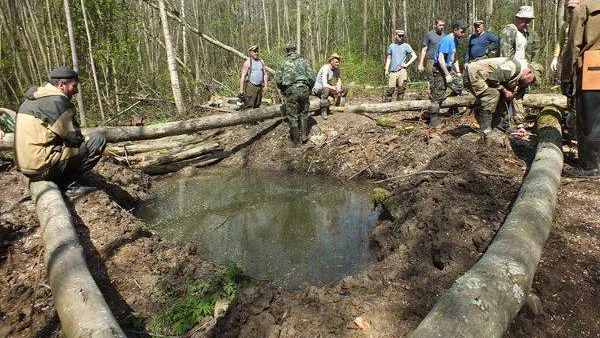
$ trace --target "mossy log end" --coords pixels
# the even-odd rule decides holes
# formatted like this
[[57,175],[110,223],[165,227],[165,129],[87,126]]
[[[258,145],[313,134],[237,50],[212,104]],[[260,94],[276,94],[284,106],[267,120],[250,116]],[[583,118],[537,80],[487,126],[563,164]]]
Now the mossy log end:
[[508,326],[526,301],[544,244],[550,232],[558,188],[560,183],[563,159],[560,143],[560,116],[555,108],[543,108],[547,113],[541,115],[538,128],[546,130],[538,138],[537,153],[530,170],[524,181],[511,211],[486,252],[476,264],[462,276],[458,278],[446,294],[441,297],[430,312],[414,331],[410,334],[409,338],[462,337],[502,337]]
[[63,333],[67,337],[126,337],[109,308],[93,278],[86,263],[83,249],[78,241],[77,234],[71,221],[71,216],[60,191],[54,183],[43,181],[29,183],[29,187],[36,206],[37,213],[43,232],[43,238],[45,249],[45,264],[50,286],[54,300],[54,305],[60,319]]

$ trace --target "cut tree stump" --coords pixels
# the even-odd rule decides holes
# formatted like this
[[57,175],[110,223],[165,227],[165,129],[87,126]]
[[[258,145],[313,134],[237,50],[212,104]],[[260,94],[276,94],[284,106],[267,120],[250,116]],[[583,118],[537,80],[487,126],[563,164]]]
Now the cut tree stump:
[[120,337],[126,337],[104,299],[89,270],[85,260],[84,251],[78,240],[77,234],[71,221],[71,216],[60,191],[54,183],[43,181],[29,183],[29,186],[43,232],[46,271],[54,302],[54,306],[58,314],[65,337],[101,337],[105,338]]
[[455,281],[451,288],[442,296],[415,330],[410,334],[409,338],[471,337],[476,338],[502,337],[510,324],[528,298],[536,269],[539,262],[542,250],[551,228],[563,163],[563,157],[561,149],[561,109],[554,107],[546,107],[542,111],[538,120],[538,145],[536,155],[529,172],[524,180],[511,211],[484,254],[474,266]]

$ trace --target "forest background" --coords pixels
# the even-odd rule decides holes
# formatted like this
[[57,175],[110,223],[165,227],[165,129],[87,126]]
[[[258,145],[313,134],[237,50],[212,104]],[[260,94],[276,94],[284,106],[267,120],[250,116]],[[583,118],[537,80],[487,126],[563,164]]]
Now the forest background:
[[[472,23],[476,19],[485,20],[487,30],[497,34],[502,26],[512,22],[520,5],[534,6],[535,19],[530,25],[541,37],[540,60],[547,70],[541,85],[546,88],[556,84],[556,73],[549,70],[558,31],[564,19],[565,0],[426,0],[422,1],[410,0],[188,0],[0,0],[0,107],[16,110],[28,88],[46,82],[49,71],[60,64],[79,69],[81,97],[77,99],[83,125],[113,124],[133,113],[154,111],[153,120],[167,120],[196,116],[202,111],[198,107],[212,96],[233,96],[237,94],[241,66],[248,47],[255,44],[260,45],[260,55],[268,67],[275,68],[284,55],[284,46],[290,42],[296,43],[300,53],[308,58],[315,70],[325,63],[328,55],[335,52],[342,55],[341,69],[344,82],[357,84],[355,91],[363,91],[366,85],[378,88],[386,84],[383,68],[387,46],[391,43],[393,30],[402,29],[407,32],[407,40],[418,56],[424,34],[432,28],[433,19],[439,15],[446,20],[446,33],[450,31],[452,21],[459,19]],[[417,72],[417,61],[408,69],[412,83],[425,81],[424,75]],[[277,98],[275,85],[265,97]],[[469,35],[461,41],[463,49]]]

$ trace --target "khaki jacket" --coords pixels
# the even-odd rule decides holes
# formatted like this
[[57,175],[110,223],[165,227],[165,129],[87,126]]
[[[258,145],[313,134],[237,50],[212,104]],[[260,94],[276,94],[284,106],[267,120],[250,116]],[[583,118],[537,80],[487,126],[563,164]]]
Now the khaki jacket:
[[499,90],[506,89],[513,91],[518,87],[518,83],[521,77],[521,65],[518,61],[504,57],[493,58],[485,59],[469,63],[467,67],[467,71],[471,87],[476,96],[481,94],[489,88],[494,88]]
[[574,10],[569,29],[569,37],[567,47],[563,55],[562,64],[562,71],[560,75],[560,79],[562,83],[572,83],[576,89],[580,86],[580,77],[583,65],[583,55],[585,51],[600,49],[600,1],[594,0],[583,0],[578,7]]
[[40,87],[33,87],[26,93],[26,99],[20,107],[17,114],[15,132],[15,151],[17,167],[25,176],[33,176],[42,174],[52,166],[61,161],[72,157],[78,154],[80,145],[84,139],[80,131],[79,125],[75,119],[75,108],[68,97],[63,94],[60,90],[51,84],[48,83]]

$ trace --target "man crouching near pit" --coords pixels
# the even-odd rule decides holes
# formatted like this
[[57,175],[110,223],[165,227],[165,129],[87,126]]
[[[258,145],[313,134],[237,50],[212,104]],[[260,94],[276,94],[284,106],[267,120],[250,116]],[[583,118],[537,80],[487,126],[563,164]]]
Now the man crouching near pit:
[[49,74],[50,82],[38,87],[31,87],[25,95],[25,100],[20,106],[17,114],[15,130],[15,158],[18,170],[33,182],[38,181],[53,181],[69,197],[80,196],[97,188],[79,185],[77,181],[84,173],[92,169],[99,161],[106,146],[106,140],[104,136],[98,135],[82,135],[80,128],[75,116],[76,110],[71,101],[72,96],[78,93],[78,73],[63,65],[55,69]]
[[528,63],[524,60],[510,59],[503,57],[498,57],[472,62],[467,65],[465,71],[464,84],[467,89],[476,96],[475,105],[475,117],[479,125],[479,129],[485,140],[494,127],[499,123],[502,118],[499,114],[506,105],[511,106],[515,92],[520,88],[524,88],[535,82],[540,76],[543,71],[543,67],[539,64],[535,63]]

